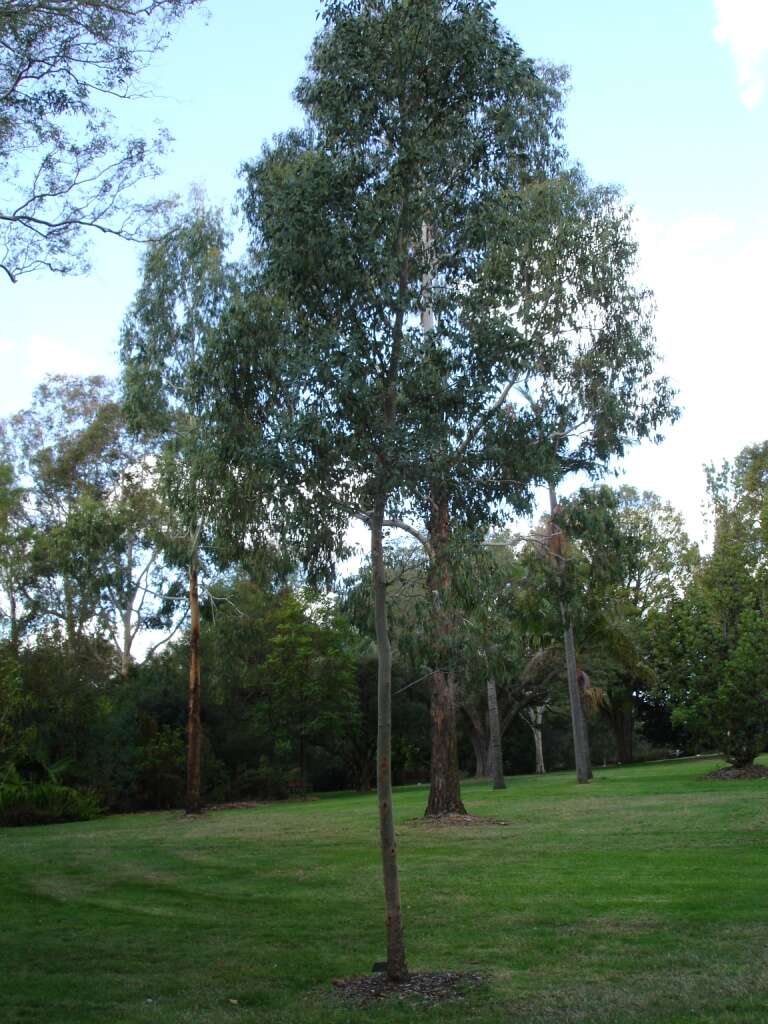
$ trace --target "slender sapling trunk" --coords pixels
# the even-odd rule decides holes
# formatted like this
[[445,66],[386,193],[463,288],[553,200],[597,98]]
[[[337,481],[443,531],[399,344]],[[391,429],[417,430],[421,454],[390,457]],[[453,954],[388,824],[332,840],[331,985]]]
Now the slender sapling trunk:
[[380,826],[380,837],[386,910],[387,976],[391,982],[400,982],[407,977],[407,970],[397,862],[396,841],[393,812],[391,769],[391,678],[392,660],[388,624],[383,537],[384,501],[378,501],[371,520],[371,559],[372,563],[375,629],[378,654],[378,720],[377,743],[377,790]]

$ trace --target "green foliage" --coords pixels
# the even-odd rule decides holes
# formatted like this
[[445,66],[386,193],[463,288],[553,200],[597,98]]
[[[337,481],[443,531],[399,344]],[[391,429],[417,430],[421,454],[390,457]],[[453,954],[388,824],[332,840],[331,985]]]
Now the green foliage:
[[40,782],[36,783],[7,781],[0,783],[0,826],[17,826],[51,824],[60,822],[89,820],[100,815],[103,810],[96,794],[91,791],[78,790],[51,782]]
[[726,462],[720,470],[708,469],[711,519],[714,527],[713,550],[696,566],[685,592],[666,613],[653,619],[654,658],[661,688],[677,705],[674,718],[692,732],[701,744],[719,749],[737,768],[750,764],[768,740],[768,705],[765,676],[767,587],[765,534],[768,485],[765,469],[768,447],[766,443],[744,449],[732,465]]
[[11,631],[17,645],[25,629],[64,637],[71,650],[94,636],[112,645],[114,658],[124,675],[130,663],[132,645],[142,629],[168,627],[175,614],[163,606],[162,593],[172,582],[160,549],[166,512],[155,488],[151,454],[145,443],[128,436],[124,409],[118,400],[114,383],[101,377],[86,378],[50,376],[36,389],[31,406],[3,423],[3,445],[20,478],[28,482],[21,509],[13,519],[12,540],[0,565],[0,584],[6,590]]
[[120,134],[112,107],[115,100],[142,93],[141,77],[153,56],[166,45],[170,26],[200,0],[125,0],[115,4],[106,0],[69,0],[65,3],[39,3],[32,0],[15,0],[0,7],[0,170],[5,186],[0,217],[0,267],[12,282],[21,274],[43,267],[60,273],[87,268],[82,235],[90,227],[126,238],[138,238],[147,228],[147,220],[166,204],[137,199],[132,193],[138,183],[157,174],[155,157],[163,152],[169,136],[162,131],[153,142]]

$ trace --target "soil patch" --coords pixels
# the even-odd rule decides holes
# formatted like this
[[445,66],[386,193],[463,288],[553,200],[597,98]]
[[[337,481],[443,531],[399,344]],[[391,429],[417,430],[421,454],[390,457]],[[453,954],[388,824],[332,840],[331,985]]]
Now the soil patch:
[[438,816],[426,816],[410,820],[408,824],[439,828],[446,827],[506,826],[511,826],[512,822],[490,817],[456,814],[452,813]]
[[401,1002],[423,1006],[430,1006],[463,1000],[469,992],[483,984],[486,979],[481,973],[444,971],[446,972],[419,972],[410,974],[407,979],[398,984],[390,982],[385,974],[381,973],[346,979],[333,980],[335,994],[346,1002],[362,1008],[366,1008],[386,1000]]
[[704,778],[714,780],[721,780],[746,779],[751,780],[764,779],[768,779],[768,767],[760,765],[751,765],[744,768],[727,767],[708,773]]
[[236,801],[210,805],[205,808],[208,811],[216,811],[234,809],[245,809],[258,807],[266,805],[267,801],[259,800],[246,800],[242,801]]

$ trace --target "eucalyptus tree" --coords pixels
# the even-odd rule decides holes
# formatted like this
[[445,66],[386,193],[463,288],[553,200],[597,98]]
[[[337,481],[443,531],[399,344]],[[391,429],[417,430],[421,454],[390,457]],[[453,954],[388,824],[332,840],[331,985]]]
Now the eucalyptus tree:
[[[419,540],[428,554],[436,667],[432,677],[433,745],[429,814],[462,811],[456,755],[455,680],[445,658],[455,626],[450,610],[450,537],[456,527],[488,521],[500,507],[527,508],[532,481],[544,474],[550,454],[536,433],[537,417],[514,389],[553,376],[574,353],[574,338],[590,337],[577,373],[590,397],[618,359],[616,337],[631,334],[633,368],[620,371],[627,386],[652,364],[652,345],[632,319],[640,304],[627,282],[621,293],[632,307],[623,315],[613,296],[614,272],[599,257],[617,235],[610,191],[592,191],[579,172],[565,169],[560,137],[562,71],[532,62],[498,24],[486,0],[330,0],[323,5],[322,26],[296,93],[307,127],[281,135],[244,169],[243,207],[251,233],[250,264],[260,295],[271,300],[274,335],[288,342],[293,383],[276,450],[292,471],[279,469],[282,504],[297,539],[310,539],[316,553],[337,547],[346,516],[358,516],[370,526],[380,677],[379,797],[388,919],[388,971],[394,979],[405,971],[389,780],[391,655],[387,628],[385,532],[400,527]],[[237,397],[244,381],[258,379],[245,360],[217,344],[218,366],[237,367],[230,435],[243,441],[247,411]]]
[[125,400],[134,428],[153,438],[155,450],[154,473],[156,484],[171,511],[165,530],[166,556],[187,569],[190,625],[190,656],[187,731],[188,743],[186,809],[189,814],[201,811],[201,702],[199,573],[205,541],[210,532],[211,511],[208,396],[204,354],[206,339],[220,329],[222,314],[232,294],[233,271],[226,259],[228,239],[220,213],[207,209],[198,196],[190,212],[180,215],[161,239],[148,246],[143,262],[142,281],[124,322],[121,342]]
[[296,90],[312,129],[286,135],[258,162],[247,167],[245,210],[254,232],[254,254],[296,306],[297,333],[314,347],[312,412],[304,417],[315,433],[306,440],[317,472],[317,454],[328,454],[338,475],[329,495],[344,493],[344,481],[356,483],[347,505],[371,525],[375,561],[382,561],[380,537],[387,524],[405,528],[422,542],[430,557],[428,588],[433,597],[433,632],[437,663],[432,681],[433,753],[428,814],[463,812],[456,759],[455,682],[443,655],[450,641],[448,544],[454,523],[478,523],[495,499],[524,505],[530,473],[526,417],[500,414],[515,382],[533,361],[540,329],[562,297],[522,286],[532,272],[525,240],[544,227],[528,218],[525,192],[559,170],[560,72],[529,61],[493,18],[489,4],[476,2],[327,3],[324,29],[312,52],[310,72]]
[[[295,90],[308,126],[280,137],[245,169],[244,209],[252,234],[251,259],[262,271],[263,286],[286,303],[286,323],[303,371],[283,449],[303,471],[292,508],[309,506],[308,535],[322,525],[329,540],[343,521],[336,510],[361,517],[370,528],[380,674],[378,772],[382,850],[387,903],[388,973],[395,980],[406,973],[390,784],[390,654],[386,602],[385,530],[403,525],[420,537],[405,515],[415,508],[428,511],[436,556],[430,576],[438,638],[451,630],[442,612],[451,498],[424,456],[450,436],[462,454],[472,452],[475,437],[504,402],[510,373],[521,370],[530,357],[525,335],[505,305],[517,307],[522,260],[509,261],[499,233],[509,225],[502,215],[527,183],[548,174],[557,164],[561,73],[530,62],[492,16],[490,4],[476,0],[332,0],[323,5],[323,26],[310,54],[308,71]],[[432,679],[435,766],[429,811],[462,810],[455,767],[455,706],[450,674],[441,666]],[[455,470],[467,486],[457,493],[455,515],[468,520],[487,508],[487,488],[475,485],[482,459]],[[526,424],[497,416],[496,449],[513,452]],[[546,303],[531,296],[530,307]]]
[[[578,472],[598,479],[629,446],[643,439],[661,441],[661,427],[678,416],[670,381],[656,374],[657,355],[653,333],[653,303],[651,294],[637,284],[637,245],[632,232],[632,213],[616,189],[601,187],[586,188],[581,174],[575,174],[569,190],[560,193],[564,211],[538,255],[542,261],[554,260],[556,267],[574,268],[565,274],[570,301],[551,319],[549,342],[542,351],[542,359],[517,392],[534,418],[543,479],[548,485],[550,517],[549,552],[556,569],[565,569],[564,538],[556,520],[559,509],[557,490],[567,476]],[[564,595],[560,602],[578,782],[588,782],[591,777],[588,733],[579,695],[572,615]]]

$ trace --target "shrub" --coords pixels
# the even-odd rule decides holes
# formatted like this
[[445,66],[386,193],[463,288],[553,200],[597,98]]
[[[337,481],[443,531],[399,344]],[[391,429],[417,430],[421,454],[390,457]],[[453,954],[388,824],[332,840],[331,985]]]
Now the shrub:
[[8,782],[0,786],[0,826],[21,826],[93,819],[103,812],[98,799],[92,791],[80,790],[50,782],[31,783],[25,782]]

